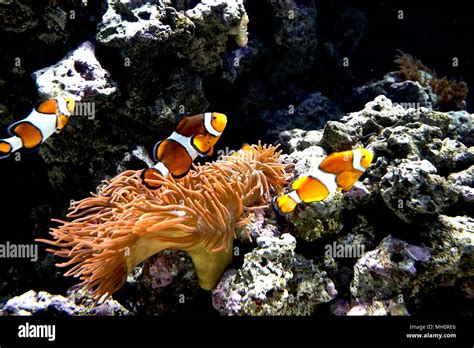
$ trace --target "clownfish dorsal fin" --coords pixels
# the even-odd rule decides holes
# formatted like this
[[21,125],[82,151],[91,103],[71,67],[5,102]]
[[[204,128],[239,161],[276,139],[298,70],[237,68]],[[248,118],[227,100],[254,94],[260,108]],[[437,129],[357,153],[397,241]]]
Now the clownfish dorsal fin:
[[58,105],[56,99],[50,99],[39,103],[35,108],[37,112],[44,114],[55,114],[57,113]]
[[295,181],[291,184],[292,189],[297,190],[302,187],[308,178],[308,176],[301,176]]
[[319,169],[320,169],[327,173],[337,174],[343,171],[349,170],[352,165],[353,154],[352,153],[353,150],[346,150],[348,151],[336,152],[331,154],[324,159],[319,165]]
[[202,114],[191,116],[187,115],[181,118],[176,127],[174,131],[181,135],[187,137],[191,137],[198,134],[204,134],[205,129],[204,128],[204,115]]

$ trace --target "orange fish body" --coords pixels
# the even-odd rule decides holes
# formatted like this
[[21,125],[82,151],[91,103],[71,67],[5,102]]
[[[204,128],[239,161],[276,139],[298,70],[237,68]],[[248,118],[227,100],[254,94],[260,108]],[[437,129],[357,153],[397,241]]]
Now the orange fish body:
[[151,188],[156,188],[160,186],[152,181],[157,179],[157,174],[164,176],[171,175],[177,178],[185,176],[191,168],[193,162],[198,156],[202,157],[209,156],[213,154],[215,144],[219,139],[227,123],[227,117],[223,114],[214,112],[184,117],[178,124],[175,131],[166,139],[156,144],[153,153],[157,162],[154,166],[143,171],[141,175],[143,181],[145,185]]
[[5,158],[18,149],[23,148],[31,150],[36,148],[53,134],[61,131],[67,123],[69,117],[74,111],[75,101],[69,98],[58,98],[44,101],[38,104],[25,119],[16,122],[9,126],[8,131],[12,137],[0,140],[0,158]]
[[275,197],[274,201],[275,209],[282,215],[290,213],[295,209],[298,204],[303,202],[307,203],[311,202],[322,201],[330,195],[338,191],[347,191],[351,189],[354,184],[371,164],[373,159],[373,154],[370,150],[359,148],[357,149],[334,153],[330,155],[322,161],[316,170],[301,176],[297,180],[293,182],[291,186],[293,190],[287,194]]

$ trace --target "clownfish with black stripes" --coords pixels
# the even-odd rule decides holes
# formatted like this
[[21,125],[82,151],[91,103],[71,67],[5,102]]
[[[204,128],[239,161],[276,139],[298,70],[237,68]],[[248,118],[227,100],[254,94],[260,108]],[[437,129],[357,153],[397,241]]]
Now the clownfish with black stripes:
[[59,133],[67,123],[69,118],[74,111],[75,105],[75,101],[70,98],[58,98],[47,100],[39,103],[31,112],[28,117],[12,124],[8,128],[11,137],[4,139],[0,139],[0,159],[7,157],[12,153],[22,148],[30,150],[34,150],[38,147],[48,138],[54,133]]
[[287,194],[276,196],[274,200],[275,209],[282,215],[290,213],[295,209],[298,204],[304,202],[306,203],[311,202],[322,201],[330,195],[339,191],[349,191],[354,184],[372,163],[374,155],[370,149],[358,148],[357,149],[333,153],[324,159],[320,164],[317,169],[301,176],[291,184],[293,190]]
[[227,116],[221,113],[209,112],[207,113],[184,117],[178,124],[175,131],[166,139],[156,144],[153,151],[155,162],[157,162],[153,167],[143,170],[141,176],[143,183],[148,187],[154,189],[161,185],[153,183],[156,178],[156,174],[166,177],[170,174],[176,178],[184,177],[190,169],[194,160],[198,157],[211,156],[213,153],[215,144],[219,139],[227,124]]

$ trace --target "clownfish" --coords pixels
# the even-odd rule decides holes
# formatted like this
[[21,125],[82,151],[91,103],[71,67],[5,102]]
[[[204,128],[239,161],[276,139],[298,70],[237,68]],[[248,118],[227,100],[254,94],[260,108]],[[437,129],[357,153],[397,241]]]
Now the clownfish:
[[153,151],[155,162],[157,162],[153,167],[143,170],[141,174],[142,182],[149,188],[157,188],[161,185],[152,183],[152,180],[156,180],[155,172],[165,177],[171,174],[173,177],[178,178],[185,176],[191,168],[193,162],[198,156],[202,157],[209,156],[213,154],[215,144],[219,139],[227,124],[227,116],[221,113],[209,112],[207,113],[184,117],[178,124],[175,131],[166,139],[156,144]]
[[54,133],[59,133],[67,123],[69,118],[74,111],[75,105],[75,100],[68,98],[58,98],[44,101],[39,103],[31,112],[28,117],[14,123],[8,127],[8,131],[12,137],[0,140],[0,159],[7,157],[13,152],[21,148],[32,150],[36,149],[42,143]]
[[333,153],[324,159],[316,170],[301,176],[291,184],[291,188],[294,190],[287,194],[276,196],[274,200],[275,209],[282,215],[290,213],[296,208],[297,204],[304,202],[311,202],[322,201],[331,194],[340,191],[349,191],[354,184],[370,165],[372,163],[374,155],[370,149],[358,148],[357,149]]

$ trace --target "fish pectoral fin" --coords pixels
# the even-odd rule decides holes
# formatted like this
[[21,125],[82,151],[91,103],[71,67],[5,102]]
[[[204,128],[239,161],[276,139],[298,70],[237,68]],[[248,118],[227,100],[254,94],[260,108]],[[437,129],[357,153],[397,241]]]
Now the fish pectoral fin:
[[192,141],[193,146],[202,154],[206,154],[209,152],[210,148],[209,144],[205,135],[200,134],[198,135],[193,136]]
[[44,101],[37,105],[36,109],[39,113],[48,114],[56,114],[58,110],[58,108],[57,101],[54,99],[50,99],[45,101]]
[[63,115],[59,115],[58,117],[57,115],[56,133],[58,133],[65,127],[68,122],[68,117]]
[[338,191],[342,190],[343,191],[349,191],[357,180],[357,178],[355,174],[348,171],[340,173],[337,177],[336,181],[338,185]]

